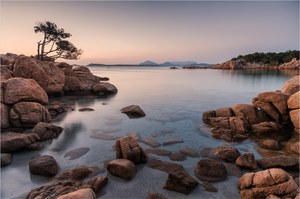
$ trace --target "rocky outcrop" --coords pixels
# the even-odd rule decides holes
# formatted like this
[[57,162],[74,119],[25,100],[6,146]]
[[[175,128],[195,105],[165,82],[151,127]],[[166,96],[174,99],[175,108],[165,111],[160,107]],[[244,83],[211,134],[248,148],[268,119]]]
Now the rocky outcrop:
[[262,171],[259,171],[255,173],[246,173],[240,178],[238,183],[238,187],[240,191],[240,195],[242,199],[265,198],[270,195],[274,195],[283,198],[291,198],[295,197],[298,193],[298,187],[293,178],[287,173],[281,169],[270,169]]
[[126,115],[130,118],[136,118],[145,117],[146,115],[142,109],[141,110],[140,106],[136,105],[132,105],[125,107],[120,110],[123,113],[128,114]]
[[6,67],[0,67],[0,82],[5,81],[13,77],[13,75],[11,71]]
[[116,158],[119,159],[124,159],[131,160],[132,162],[136,164],[143,163],[147,162],[147,156],[143,149],[139,146],[138,142],[133,137],[129,136],[120,139],[116,141],[115,147],[116,151]]
[[12,105],[17,103],[20,102],[36,102],[41,104],[44,105],[48,104],[48,97],[44,90],[39,86],[35,80],[22,78],[16,77],[18,78],[11,78],[6,81],[2,83],[4,87],[3,94],[3,102],[8,105]]
[[189,194],[198,184],[198,182],[183,170],[174,170],[169,173],[168,178],[164,186],[165,189],[171,190],[182,193],[187,194]]
[[14,104],[10,110],[9,117],[10,115],[10,122],[13,127],[34,127],[37,123],[42,122],[49,122],[50,120],[50,116],[48,111],[45,107],[38,103],[34,102],[19,102],[21,103]]
[[300,68],[300,64],[299,60],[298,60],[295,58],[294,57],[291,61],[280,65],[278,68],[278,69],[285,70],[299,70]]
[[86,189],[80,189],[76,191],[70,192],[72,193],[65,194],[63,195],[58,197],[57,199],[96,199],[96,196],[93,190],[89,188],[84,188]]
[[61,95],[63,92],[63,90],[65,82],[65,76],[62,70],[55,65],[54,63],[50,62],[45,62],[38,60],[34,58],[21,55],[16,58],[14,64],[12,68],[13,75],[16,77],[21,77],[30,79],[34,79],[47,93],[49,95]]
[[291,95],[299,91],[300,89],[300,76],[298,75],[296,76],[295,76],[287,81],[285,83],[282,89],[281,90],[282,93],[287,95]]
[[40,141],[45,141],[50,139],[57,138],[63,130],[63,128],[47,123],[43,122],[39,122],[32,130],[32,134],[33,133],[37,134],[40,138]]
[[59,166],[55,159],[51,156],[48,155],[45,155],[35,158],[29,162],[29,170],[31,174],[38,175],[46,176],[50,177],[53,176],[57,174],[59,169]]
[[135,177],[136,172],[136,168],[135,165],[132,161],[125,159],[116,159],[111,161],[110,161],[107,166],[107,170],[113,175],[124,179],[128,181]]
[[168,173],[172,172],[174,170],[184,170],[183,166],[179,164],[173,162],[165,161],[160,160],[155,158],[149,158],[147,162],[147,166],[153,169],[155,169]]
[[1,54],[0,57],[0,64],[3,65],[8,66],[13,65],[15,58],[19,55],[11,53],[7,53],[5,54]]
[[224,165],[220,162],[216,160],[210,159],[203,159],[199,161],[198,161],[197,165],[194,171],[195,174],[197,178],[198,178],[201,180],[213,182],[222,181],[227,177],[227,171]]
[[86,167],[82,166],[83,167],[79,167],[69,170],[65,171],[57,177],[50,184],[36,188],[30,191],[27,196],[26,199],[43,198],[59,198],[57,197],[82,189],[89,188],[93,190],[93,192],[98,193],[107,183],[109,179],[105,176],[99,176],[89,179],[87,181],[83,181],[90,176],[88,175],[95,175],[98,171],[99,168]]
[[9,153],[23,148],[27,146],[40,140],[40,139],[37,135],[32,133],[28,134],[27,134],[9,132],[7,133],[2,133],[1,136],[1,152],[4,153]]

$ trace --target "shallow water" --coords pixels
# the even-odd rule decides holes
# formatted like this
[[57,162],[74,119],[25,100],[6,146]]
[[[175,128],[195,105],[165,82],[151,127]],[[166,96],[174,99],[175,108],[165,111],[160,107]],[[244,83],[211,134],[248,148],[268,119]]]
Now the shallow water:
[[[104,162],[115,157],[113,149],[114,140],[104,140],[92,138],[91,135],[96,132],[117,137],[125,136],[128,132],[136,132],[145,137],[163,130],[172,131],[172,132],[153,138],[161,143],[169,137],[184,139],[183,143],[158,147],[176,152],[182,147],[187,146],[198,151],[203,147],[216,147],[227,142],[215,139],[209,136],[209,129],[201,120],[202,112],[239,103],[251,103],[252,98],[259,92],[277,90],[282,88],[283,84],[291,74],[285,72],[252,70],[243,71],[239,70],[234,71],[222,70],[171,70],[167,68],[143,67],[128,67],[124,68],[116,67],[90,67],[91,71],[98,76],[107,76],[119,91],[116,95],[107,98],[93,97],[76,97],[72,96],[52,99],[49,101],[60,101],[75,105],[75,110],[67,113],[53,123],[64,128],[63,133],[56,139],[45,142],[45,148],[39,151],[29,152],[18,152],[13,155],[13,163],[1,169],[1,198],[23,198],[32,189],[51,181],[51,178],[35,176],[29,173],[28,163],[31,158],[41,155],[51,155],[57,160],[60,166],[60,171],[82,165],[104,167]],[[236,182],[238,178],[233,176],[228,176],[227,180],[213,185],[220,190],[216,193],[206,192],[203,187],[199,186],[188,195],[162,189],[168,174],[141,165],[135,178],[129,182],[124,181],[104,172],[103,175],[109,175],[109,183],[104,189],[105,194],[100,198],[146,198],[148,192],[160,192],[168,198],[239,198]],[[146,117],[137,119],[129,119],[126,115],[121,113],[119,109],[132,104],[139,104],[146,114]],[[241,143],[233,143],[241,152],[252,151],[257,159],[261,157],[256,151],[256,144],[248,140]],[[90,149],[87,153],[77,159],[71,160],[64,156],[66,152],[80,147],[85,147]],[[196,163],[201,158],[192,158],[188,157],[185,161],[179,162],[192,176]],[[80,112],[79,109],[85,107],[92,108],[96,111],[88,112]],[[171,161],[167,156],[158,156],[150,154],[150,156]],[[151,147],[143,143],[139,144],[145,149]]]

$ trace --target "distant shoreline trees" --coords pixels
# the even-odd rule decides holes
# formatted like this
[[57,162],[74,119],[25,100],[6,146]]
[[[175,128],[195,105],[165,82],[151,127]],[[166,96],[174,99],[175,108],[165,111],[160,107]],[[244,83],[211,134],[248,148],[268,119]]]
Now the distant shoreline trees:
[[34,32],[37,33],[43,33],[43,39],[38,42],[37,43],[37,58],[40,60],[55,60],[59,58],[67,59],[72,60],[77,60],[83,52],[81,49],[77,49],[72,43],[65,39],[73,36],[69,33],[66,33],[63,28],[58,28],[56,24],[52,22],[48,21],[44,21],[46,22],[37,22],[35,27],[34,25]]
[[299,60],[299,55],[300,51],[294,50],[288,50],[290,51],[276,53],[272,52],[264,53],[260,52],[256,52],[251,54],[244,55],[240,55],[237,57],[230,59],[233,61],[240,59],[242,59],[246,61],[246,62],[255,63],[260,63],[264,65],[279,65],[290,61],[294,58],[297,58],[295,59]]

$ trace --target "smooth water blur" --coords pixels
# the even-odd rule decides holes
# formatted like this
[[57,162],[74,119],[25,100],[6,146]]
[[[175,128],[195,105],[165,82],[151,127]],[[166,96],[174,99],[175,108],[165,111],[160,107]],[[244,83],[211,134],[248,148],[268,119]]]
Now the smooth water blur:
[[[205,126],[201,120],[202,113],[208,110],[232,105],[238,103],[251,103],[252,98],[259,92],[270,91],[281,89],[284,83],[292,74],[277,71],[245,70],[186,70],[182,69],[172,70],[167,68],[145,67],[91,67],[91,72],[102,77],[109,77],[111,82],[120,90],[116,95],[105,98],[97,97],[76,97],[72,96],[52,99],[50,101],[58,101],[74,105],[76,111],[69,112],[53,123],[64,128],[63,133],[56,139],[46,142],[43,150],[31,152],[19,152],[14,154],[12,164],[2,168],[1,198],[23,198],[32,189],[51,181],[52,179],[29,174],[28,163],[31,158],[41,155],[51,155],[57,160],[60,166],[60,171],[82,165],[104,167],[104,161],[116,158],[113,148],[115,140],[101,140],[90,137],[93,132],[101,132],[117,137],[125,136],[128,132],[137,132],[143,137],[152,136],[149,134],[165,130],[171,130],[173,132],[154,138],[161,143],[169,137],[175,137],[183,139],[183,143],[159,147],[176,152],[182,147],[187,146],[198,151],[203,147],[215,147],[227,142],[212,138],[209,134],[209,127]],[[162,189],[167,178],[167,174],[144,166],[139,166],[136,177],[131,182],[126,182],[107,173],[102,173],[109,176],[109,183],[104,189],[106,193],[100,198],[146,198],[148,192],[159,192],[169,198],[240,198],[236,187],[237,177],[229,176],[226,181],[213,184],[220,190],[216,193],[206,192],[200,185],[188,196],[179,193]],[[120,108],[137,103],[144,111],[147,117],[136,119],[130,119],[120,112]],[[89,147],[88,153],[77,159],[71,160],[64,158],[64,154],[69,151],[81,147]],[[248,140],[242,143],[233,143],[241,152],[252,151],[257,159],[261,156],[255,150],[255,144]],[[184,161],[180,162],[191,175],[199,158],[188,158]],[[88,112],[79,112],[78,110],[84,107],[92,108],[96,111]],[[160,159],[172,161],[167,157],[163,156],[149,155]],[[139,144],[144,148],[152,148],[143,143]]]

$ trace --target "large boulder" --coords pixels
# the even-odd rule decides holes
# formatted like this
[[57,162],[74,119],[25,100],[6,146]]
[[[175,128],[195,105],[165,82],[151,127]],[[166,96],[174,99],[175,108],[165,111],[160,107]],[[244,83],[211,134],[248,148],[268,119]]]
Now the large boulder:
[[291,120],[295,128],[299,129],[300,127],[300,109],[297,109],[290,111],[289,115],[290,113],[290,116]]
[[168,178],[164,186],[165,189],[171,190],[182,193],[187,194],[189,194],[198,184],[198,182],[192,177],[189,174],[182,170],[173,170],[173,171],[169,173]]
[[65,82],[64,91],[68,93],[72,92],[83,91],[90,91],[90,89],[87,84],[84,83],[80,81],[77,77],[73,76],[70,76],[66,75],[65,80]]
[[280,168],[294,170],[299,170],[299,159],[295,157],[282,155],[281,156],[269,157],[258,160],[257,161],[258,165],[262,168],[264,169],[273,168]]
[[58,137],[63,130],[63,128],[47,123],[43,122],[39,122],[32,130],[32,133],[34,133],[38,135],[40,137],[40,141],[44,141],[50,139],[52,139]]
[[4,82],[4,89],[3,93],[4,103],[7,104],[12,104],[10,105],[20,102],[36,102],[40,103],[44,105],[48,104],[48,97],[44,90],[42,89],[36,81],[32,79],[28,79],[17,77],[15,78],[11,78]]
[[275,169],[270,169],[262,171],[259,171],[255,173],[247,173],[242,176],[239,180],[238,185],[239,190],[240,188],[240,195],[242,199],[262,198],[266,198],[267,196],[272,195],[278,196],[281,198],[292,198],[296,196],[298,192],[298,187],[296,183],[291,176],[282,169],[274,168]]
[[21,55],[17,57],[13,66],[12,72],[15,77],[20,77],[34,79],[48,94],[53,95],[59,95],[63,93],[63,89],[65,81],[65,76],[62,70],[55,65],[54,63],[41,61],[34,58]]
[[2,103],[0,104],[1,114],[1,129],[4,129],[10,127],[9,116],[9,107],[6,105]]
[[268,102],[264,102],[257,100],[258,101],[253,101],[253,105],[259,109],[263,110],[271,119],[277,121],[281,120],[281,115],[273,104]]
[[117,140],[115,145],[116,153],[116,158],[119,159],[125,159],[130,160],[136,164],[143,163],[147,162],[147,156],[143,149],[140,147],[137,141],[137,140],[130,136],[128,136]]
[[216,117],[230,117],[234,116],[234,114],[232,108],[228,107],[224,107],[222,108],[216,109],[215,111]]
[[107,170],[113,175],[124,179],[128,181],[135,177],[136,172],[136,168],[135,165],[132,161],[125,159],[116,159],[111,161],[110,161],[107,166]]
[[99,83],[93,86],[93,92],[99,95],[114,94],[118,92],[117,88],[114,85],[107,82],[103,82]]
[[46,176],[50,177],[53,176],[57,174],[59,169],[59,166],[55,159],[51,156],[47,155],[45,155],[35,158],[29,162],[29,169],[31,174],[38,175]]
[[227,171],[224,165],[220,162],[216,160],[210,159],[203,159],[199,161],[198,162],[196,167],[194,171],[194,172],[197,178],[198,178],[201,180],[213,182],[222,181],[227,177]]
[[281,88],[281,92],[287,95],[291,95],[299,91],[300,89],[300,75],[297,75],[287,81],[285,83],[282,89]]
[[95,177],[89,180],[82,185],[81,188],[90,188],[96,193],[98,193],[103,187],[107,185],[108,181],[108,177],[106,176],[98,176],[96,177]]
[[49,122],[50,120],[50,115],[48,111],[45,107],[38,103],[34,102],[21,102],[16,104],[10,109],[10,113],[9,113],[11,125],[14,127],[34,127],[37,123],[42,122]]
[[287,112],[287,101],[289,96],[280,92],[262,92],[264,93],[259,93],[256,98],[253,99],[253,101],[259,101],[268,103],[272,103],[281,114],[286,114]]
[[33,143],[34,143],[40,139],[37,135],[32,133],[30,134],[26,134],[9,132],[7,133],[2,133],[1,136],[1,152],[3,153],[7,153],[12,152],[25,147]]
[[232,109],[235,115],[238,116],[245,118],[249,123],[251,125],[257,123],[258,123],[258,117],[256,111],[256,107],[252,106],[254,105],[244,104],[237,104],[233,106],[232,105]]
[[300,107],[300,91],[299,91],[295,93],[288,98],[287,104],[289,109],[299,109]]
[[89,188],[83,188],[85,189],[80,189],[76,191],[66,194],[63,195],[58,197],[57,199],[96,199],[96,196],[93,190]]

